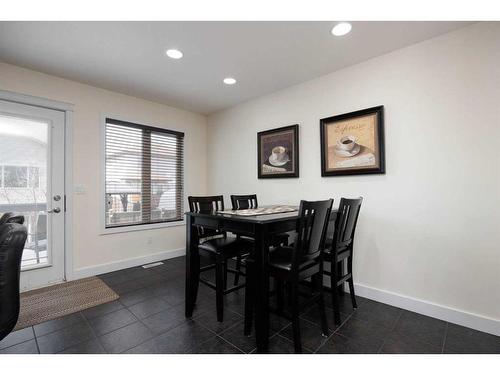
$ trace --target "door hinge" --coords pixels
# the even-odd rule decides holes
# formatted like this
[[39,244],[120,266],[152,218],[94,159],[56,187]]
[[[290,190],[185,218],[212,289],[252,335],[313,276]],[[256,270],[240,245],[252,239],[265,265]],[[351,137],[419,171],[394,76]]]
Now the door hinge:
[[66,195],[64,195],[64,212],[66,212]]

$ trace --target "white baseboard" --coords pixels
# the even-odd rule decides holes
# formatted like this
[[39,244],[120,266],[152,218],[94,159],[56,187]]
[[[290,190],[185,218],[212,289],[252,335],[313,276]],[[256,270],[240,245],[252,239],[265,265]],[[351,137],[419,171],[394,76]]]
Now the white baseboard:
[[156,262],[161,260],[173,258],[185,255],[185,248],[184,248],[170,250],[133,258],[102,264],[95,266],[84,267],[74,270],[71,276],[71,280],[74,280],[97,275],[146,264]]
[[495,335],[500,336],[500,320],[495,319],[441,305],[383,290],[355,283],[355,289],[356,295],[397,307],[435,318],[443,320],[477,330]]

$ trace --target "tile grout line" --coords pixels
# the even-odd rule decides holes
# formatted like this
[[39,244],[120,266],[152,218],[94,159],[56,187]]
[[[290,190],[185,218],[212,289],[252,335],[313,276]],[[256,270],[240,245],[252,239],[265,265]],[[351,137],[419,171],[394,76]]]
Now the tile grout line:
[[[137,347],[145,343],[153,340],[160,336],[177,328],[184,324],[186,324],[186,322],[181,323],[181,324],[174,327],[165,331],[155,334],[147,325],[140,320],[139,319],[140,322],[146,326],[146,327],[153,335],[152,337],[146,340],[141,342],[134,346],[119,353],[124,353]],[[215,335],[201,342],[200,345],[211,339],[215,336],[217,336],[216,333]],[[208,330],[212,333],[214,332],[212,331],[200,324],[202,327]],[[194,322],[194,319],[190,321]]]
[[[219,332],[219,333],[213,330],[204,324],[200,321],[197,322],[206,329],[215,334],[215,335],[219,335],[224,333],[233,328],[237,325],[241,323],[241,321],[238,321],[226,328]],[[207,313],[209,313],[208,311]],[[204,315],[203,313],[202,315]],[[194,319],[193,320],[194,322]]]
[[38,353],[38,354],[42,354],[40,352],[40,350],[37,337],[34,330],[34,326],[31,326],[31,327],[35,341]]
[[[404,311],[402,308],[397,318],[393,324],[390,330],[390,332],[393,332],[402,315]],[[381,354],[381,352],[384,346],[388,339],[388,334],[384,339],[380,347],[377,352],[377,354]]]
[[[79,313],[84,322],[90,330],[92,334],[94,337],[93,338],[97,338],[97,337],[94,331],[88,322],[86,318],[82,313],[81,311],[77,312]],[[66,350],[81,344],[89,341],[93,339],[91,338],[90,339],[82,341],[74,345],[72,345],[68,347],[58,351],[55,353],[53,354],[57,354],[62,352]],[[75,323],[73,326],[80,323]],[[56,332],[61,331],[59,330],[57,330]],[[60,329],[62,330],[63,329],[65,328]],[[42,337],[46,335],[41,336]],[[67,326],[70,327],[72,326]]]
[[315,354],[336,334],[340,334],[337,332],[339,331],[341,327],[345,325],[347,321],[349,321],[353,314],[356,312],[357,308],[356,308],[349,314],[347,316],[341,323],[338,327],[333,330],[332,332],[327,338],[314,352]]
[[441,352],[441,354],[444,354],[445,347],[448,331],[449,324],[447,320],[446,323],[445,332],[444,334],[442,347]]
[[[27,328],[31,328],[33,333],[33,338],[30,338],[19,342],[11,345],[6,346],[0,349],[0,351],[4,350],[11,347],[25,343],[34,339],[36,336],[34,332],[33,326],[28,326],[21,329],[14,331],[12,331],[9,335],[15,332],[17,332]],[[8,336],[4,337],[7,338],[8,338]]]
[[[106,354],[108,354],[108,353],[104,346],[99,339],[99,338],[91,325],[90,326],[89,319],[82,313],[81,312],[82,317],[91,331],[99,346],[103,349]],[[85,342],[90,341],[91,339],[88,340],[83,342]],[[106,314],[105,314],[101,316],[108,315]],[[80,345],[78,344],[77,344],[73,346]],[[68,347],[67,349],[69,349]],[[66,350],[65,348],[64,350]]]
[[[214,336],[217,337],[221,339],[235,348],[243,354],[248,354],[240,348],[223,337],[217,334]],[[209,340],[207,340],[203,342],[207,342]]]
[[[180,323],[164,331],[162,331],[155,333],[147,324],[143,322],[143,320],[138,318],[138,320],[116,330],[114,330],[110,332],[109,333],[117,331],[119,329],[124,328],[138,322],[142,323],[148,330],[153,336],[150,338],[130,348],[125,350],[121,353],[131,350],[145,343],[153,340],[158,337],[171,331],[181,326],[182,325],[187,323],[187,321],[183,321]],[[204,328],[213,333],[217,335],[216,333],[206,327],[202,324],[198,322],[197,323],[199,324]],[[150,315],[151,316],[168,310],[169,309],[162,311],[161,311],[157,313]],[[190,318],[189,321],[194,322],[195,322],[193,318]],[[127,307],[124,308],[128,309]],[[108,334],[107,332],[106,335]]]
[[[165,299],[162,298],[158,296],[139,302],[136,304],[129,306],[124,306],[137,320],[141,321],[154,315],[165,312],[177,306],[178,305],[173,305]],[[139,304],[143,303],[147,301],[155,298],[167,303],[169,306],[168,308],[157,311],[149,315],[145,316],[141,318],[134,313],[130,308]]]
[[[294,345],[294,341],[286,337],[279,334],[277,334],[279,337],[287,341],[292,345]],[[315,352],[306,347],[301,343],[302,349],[304,349],[311,353],[312,355]],[[302,353],[299,354],[309,354],[304,352]],[[294,354],[296,354],[295,352]]]

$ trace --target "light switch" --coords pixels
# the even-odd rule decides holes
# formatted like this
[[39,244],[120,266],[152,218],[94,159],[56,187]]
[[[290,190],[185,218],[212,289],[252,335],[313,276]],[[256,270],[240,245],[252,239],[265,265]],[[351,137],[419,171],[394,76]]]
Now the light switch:
[[75,185],[74,189],[74,193],[77,194],[82,195],[80,194],[85,194],[85,186],[83,185]]

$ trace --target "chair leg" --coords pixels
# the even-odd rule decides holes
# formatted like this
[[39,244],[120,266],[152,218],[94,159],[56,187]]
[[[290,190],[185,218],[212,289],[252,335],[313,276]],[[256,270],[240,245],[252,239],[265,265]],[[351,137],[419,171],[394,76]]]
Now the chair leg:
[[282,280],[280,280],[276,279],[275,282],[276,286],[277,304],[277,311],[282,314],[284,307],[284,284]]
[[318,274],[313,276],[312,280],[314,285],[315,285],[318,293],[319,293],[318,302],[318,306],[320,311],[320,315],[322,331],[323,336],[326,337],[329,335],[328,325],[325,306],[324,302],[323,293],[323,279],[322,272]]
[[348,271],[351,275],[350,279],[348,281],[350,295],[353,308],[356,309],[357,307],[357,302],[356,302],[354,286],[352,272],[352,259],[353,258],[349,257],[348,262]]
[[228,266],[228,259],[224,260],[223,267],[224,276],[223,281],[223,285],[224,291],[227,287],[228,275],[228,270],[227,272]]
[[[336,275],[340,275],[338,276],[340,277],[345,274],[344,265],[343,266],[343,261],[341,261],[337,263],[336,270]],[[337,286],[338,291],[338,295],[344,295],[344,283],[340,284],[342,285]]]
[[239,279],[240,275],[239,273],[241,269],[241,255],[238,255],[236,259],[236,266],[235,268],[237,272],[234,277],[234,286],[237,286],[239,283]]
[[292,323],[294,343],[295,353],[302,353],[301,337],[300,330],[300,322],[299,315],[300,317],[299,304],[298,282],[292,282],[291,292],[292,312]]
[[287,294],[288,299],[287,303],[289,304],[286,306],[292,306],[293,302],[292,295],[292,284],[289,282],[287,282],[283,285],[285,285],[285,289]]
[[354,286],[352,276],[348,281],[349,289],[352,305],[354,309],[357,309],[357,304],[355,296]]
[[253,280],[252,275],[252,268],[250,263],[247,263],[246,270],[245,298],[245,303],[244,326],[244,336],[250,336],[251,334],[253,319],[254,290]]
[[331,288],[332,304],[334,312],[334,321],[336,325],[340,325],[341,322],[339,308],[339,290],[337,287],[337,279],[336,275],[333,271],[331,277]]
[[223,307],[224,275],[224,271],[225,269],[224,265],[224,261],[217,259],[216,262],[216,301],[217,317],[217,321],[222,322],[223,320]]

